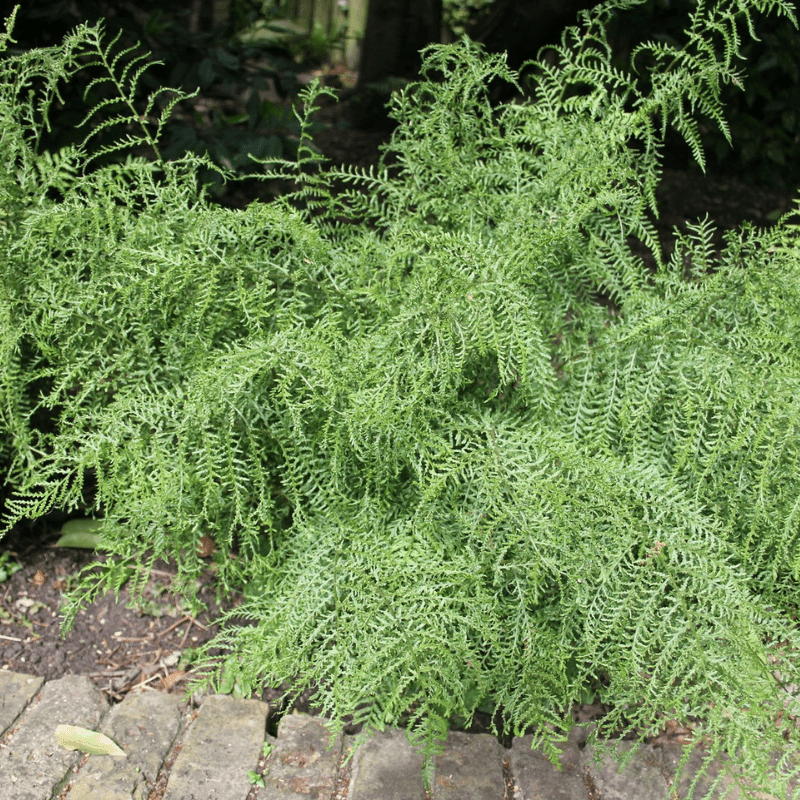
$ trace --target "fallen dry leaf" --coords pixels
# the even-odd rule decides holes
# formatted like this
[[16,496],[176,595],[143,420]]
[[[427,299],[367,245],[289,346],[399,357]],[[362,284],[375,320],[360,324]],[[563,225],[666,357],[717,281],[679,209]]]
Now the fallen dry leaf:
[[215,546],[213,540],[209,536],[205,535],[199,539],[197,550],[197,555],[202,558],[205,558],[211,556],[215,550]]
[[77,726],[61,724],[55,728],[54,735],[57,742],[60,746],[68,750],[78,750],[85,753],[100,755],[108,755],[125,756],[124,751],[108,737],[101,733]]
[[175,671],[162,678],[159,684],[160,689],[167,691],[173,688],[173,686],[179,682],[185,677],[186,673],[185,671]]

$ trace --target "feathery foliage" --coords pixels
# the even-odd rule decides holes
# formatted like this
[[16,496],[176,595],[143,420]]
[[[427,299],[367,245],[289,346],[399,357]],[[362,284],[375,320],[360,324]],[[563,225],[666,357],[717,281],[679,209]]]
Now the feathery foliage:
[[[234,212],[209,204],[196,178],[203,159],[165,160],[158,155],[159,121],[150,129],[129,88],[143,66],[102,43],[101,29],[81,27],[59,48],[0,61],[2,244],[0,420],[8,483],[7,525],[58,508],[87,510],[103,518],[108,561],[91,569],[69,600],[66,623],[94,596],[133,577],[140,587],[157,557],[176,562],[181,590],[194,603],[195,579],[207,566],[196,553],[202,535],[215,540],[214,564],[221,593],[243,590],[246,626],[228,625],[213,645],[230,649],[223,664],[206,655],[207,681],[234,674],[246,690],[288,680],[296,691],[316,684],[319,704],[338,726],[349,715],[367,731],[403,720],[430,760],[451,722],[490,702],[513,733],[531,729],[550,755],[571,724],[567,709],[590,690],[613,708],[594,733],[653,735],[669,717],[696,721],[696,743],[727,753],[746,794],[783,790],[797,770],[797,712],[781,681],[798,672],[800,637],[793,621],[800,601],[800,248],[787,217],[772,232],[744,227],[716,254],[704,220],[665,257],[651,225],[664,131],[675,125],[702,164],[696,117],[700,113],[724,125],[718,86],[737,77],[738,19],[766,11],[793,14],[784,0],[722,0],[712,8],[698,2],[684,49],[646,45],[653,68],[646,96],[637,89],[637,75],[614,68],[604,31],[611,16],[637,0],[617,0],[592,11],[533,65],[535,100],[490,106],[489,81],[519,82],[519,76],[469,41],[425,50],[425,75],[393,98],[398,126],[380,170],[326,169],[308,141],[308,113],[322,89],[307,89],[298,163],[265,162],[263,175],[293,180],[292,195]],[[157,158],[94,168],[91,141],[51,159],[37,152],[37,138],[57,86],[87,60],[121,91],[120,147],[148,142]],[[654,267],[650,270],[628,247],[632,236],[650,246]]]

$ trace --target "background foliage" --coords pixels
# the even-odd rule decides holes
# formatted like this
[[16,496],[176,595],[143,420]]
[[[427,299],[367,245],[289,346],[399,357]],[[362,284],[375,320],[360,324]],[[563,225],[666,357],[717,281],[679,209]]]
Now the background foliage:
[[[757,20],[757,39],[752,37],[742,21],[738,26],[742,60],[738,65],[742,81],[722,84],[721,93],[734,143],[733,147],[716,125],[707,120],[700,121],[701,136],[708,155],[708,170],[729,175],[738,175],[757,184],[792,189],[800,184],[800,125],[797,118],[800,59],[800,34],[785,16],[766,16]],[[623,66],[633,48],[641,41],[654,38],[679,47],[685,40],[684,21],[697,5],[696,0],[648,0],[611,22],[609,36],[614,45],[617,65]],[[668,139],[670,160],[679,168],[692,167],[691,161],[676,141]]]
[[[140,98],[163,85],[177,86],[187,93],[198,91],[198,97],[176,109],[167,126],[165,153],[170,158],[189,152],[208,154],[216,164],[244,174],[253,168],[248,156],[295,158],[297,143],[296,121],[281,102],[295,97],[300,88],[297,72],[325,59],[331,43],[318,35],[299,35],[279,3],[235,0],[227,24],[189,31],[190,7],[165,14],[161,5],[150,0],[138,0],[135,10],[102,0],[83,0],[79,3],[29,1],[21,10],[15,31],[22,47],[53,44],[82,21],[93,23],[103,17],[110,36],[122,31],[121,44],[128,46],[141,41],[164,66],[148,72],[138,90]],[[736,146],[732,147],[712,121],[698,120],[710,171],[736,175],[761,185],[791,189],[800,183],[800,122],[797,114],[800,35],[787,18],[773,15],[757,18],[758,40],[753,40],[740,22],[742,82],[723,84],[721,91]],[[684,41],[684,20],[696,7],[696,0],[647,0],[610,17],[607,28],[616,66],[625,70],[633,47],[652,38],[679,47]],[[51,129],[42,141],[42,148],[52,153],[79,140],[74,127],[91,105],[83,102],[82,77],[79,73],[63,91],[64,102],[51,110]],[[480,39],[485,18],[496,5],[490,0],[443,0],[443,20],[457,36],[465,32]],[[364,88],[356,94],[354,124],[365,127],[386,125],[382,106],[399,83],[390,79]],[[667,136],[665,156],[672,167],[692,169],[694,161],[678,137]],[[216,180],[214,172],[205,172],[204,180]],[[217,186],[217,198],[225,198],[224,188]],[[254,194],[252,187],[239,186],[239,190]]]
[[442,0],[442,21],[455,35],[460,36],[466,33],[468,29],[473,28],[484,18],[493,5],[493,0]]
[[[638,75],[615,64],[605,31],[616,10],[637,2],[618,0],[593,11],[535,68],[535,102],[489,103],[489,84],[519,77],[468,40],[425,51],[425,77],[395,95],[392,112],[398,123],[383,166],[371,172],[326,169],[310,145],[308,115],[323,89],[304,91],[297,162],[264,159],[261,175],[293,182],[292,194],[234,212],[209,203],[198,176],[215,165],[197,154],[165,159],[162,140],[180,89],[138,98],[146,64],[92,27],[80,27],[56,49],[15,54],[0,62],[0,201],[3,265],[0,293],[0,420],[8,486],[7,525],[57,508],[102,516],[104,545],[113,557],[91,569],[71,595],[66,624],[90,597],[130,580],[141,588],[156,558],[174,559],[186,601],[197,603],[194,580],[207,566],[196,550],[202,536],[212,537],[219,592],[244,590],[245,601],[215,645],[228,648],[223,662],[204,654],[207,681],[319,687],[318,701],[337,726],[351,718],[371,729],[402,721],[430,758],[453,720],[492,705],[509,732],[531,729],[550,755],[571,724],[568,707],[591,691],[612,708],[594,733],[647,737],[672,717],[696,723],[696,742],[729,753],[748,794],[781,790],[796,773],[797,706],[782,684],[798,671],[799,486],[800,263],[796,230],[785,220],[770,232],[745,227],[715,252],[708,223],[700,221],[667,260],[661,252],[651,220],[667,125],[674,127],[703,164],[699,115],[725,129],[719,84],[736,80],[737,22],[755,10],[792,13],[785,2],[729,0],[690,16],[686,47],[657,42],[634,48],[633,61],[652,65],[644,92]],[[88,59],[93,89],[113,89],[118,117],[89,117],[85,141],[50,158],[38,154],[48,107]],[[649,267],[628,246],[634,238],[651,248]]]
[[[274,11],[259,3],[242,0],[232,5],[230,18],[222,25],[191,30],[190,23],[191,9],[175,7],[165,13],[163,5],[145,0],[130,8],[102,0],[84,0],[79,7],[65,3],[29,3],[20,11],[19,40],[25,50],[36,44],[49,44],[54,30],[59,39],[80,24],[93,24],[102,18],[109,39],[119,36],[119,48],[136,47],[154,63],[132,90],[137,101],[144,103],[148,95],[164,86],[176,87],[192,98],[178,105],[165,125],[162,150],[168,160],[189,153],[207,156],[216,164],[243,176],[254,169],[250,156],[295,158],[299,133],[296,119],[284,101],[295,98],[301,87],[297,74],[321,54],[311,52],[309,36],[274,36],[268,40],[243,35],[256,20],[273,21]],[[113,118],[119,110],[112,104],[96,108],[114,95],[109,85],[95,85],[87,95],[86,88],[92,76],[83,70],[61,89],[61,98],[50,111],[50,126],[41,139],[40,149],[54,154],[81,141],[84,134],[75,128],[89,110],[95,108],[95,123]],[[203,171],[203,180],[219,181],[217,171]],[[136,155],[151,157],[149,149],[143,147]],[[110,141],[119,131],[107,130],[104,135]],[[217,197],[224,195],[221,185],[216,187]],[[108,153],[105,160],[117,158]]]

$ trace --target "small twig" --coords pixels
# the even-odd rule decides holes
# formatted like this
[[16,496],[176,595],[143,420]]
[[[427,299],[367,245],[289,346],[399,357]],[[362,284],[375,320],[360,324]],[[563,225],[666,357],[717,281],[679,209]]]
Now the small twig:
[[135,659],[140,659],[144,657],[158,652],[159,653],[161,652],[161,648],[157,648],[131,654],[131,657]]
[[108,672],[108,671],[92,673],[89,673],[89,677],[94,678],[102,678],[121,677],[129,674],[129,670],[119,670]]
[[190,617],[189,623],[190,623],[187,627],[180,644],[181,649],[185,644],[187,639],[190,631],[193,625],[203,630],[208,630],[208,628],[200,623],[195,619]]
[[183,623],[188,621],[191,623],[192,620],[190,616],[185,616],[162,631],[160,635],[165,635],[173,630]]
[[5,635],[0,634],[0,639],[9,640],[11,641],[22,642],[25,640],[21,638]]
[[187,626],[179,645],[180,648],[183,649],[192,627],[192,622],[191,619]]
[[161,676],[158,672],[156,674],[147,679],[132,687],[131,691],[146,685],[157,679],[161,680]]

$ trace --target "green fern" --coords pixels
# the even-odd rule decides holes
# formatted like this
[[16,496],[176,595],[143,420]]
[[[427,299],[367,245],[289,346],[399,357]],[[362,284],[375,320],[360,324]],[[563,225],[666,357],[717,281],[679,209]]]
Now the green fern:
[[[496,79],[521,88],[524,79],[468,41],[426,49],[422,79],[393,97],[392,112],[399,122],[382,166],[369,172],[327,168],[311,145],[307,117],[323,90],[314,84],[304,92],[299,161],[264,163],[264,178],[292,181],[292,194],[233,212],[208,203],[196,177],[209,162],[191,156],[171,163],[158,156],[158,136],[173,100],[137,110],[132,97],[146,60],[103,44],[99,28],[80,28],[59,50],[0,61],[2,244],[0,409],[8,487],[6,525],[58,508],[101,516],[108,562],[93,566],[69,597],[65,625],[97,594],[131,579],[139,592],[155,559],[172,560],[187,603],[199,604],[194,581],[207,566],[196,553],[201,536],[212,537],[219,592],[246,596],[203,656],[205,682],[238,681],[244,691],[287,681],[297,693],[312,684],[335,729],[351,717],[368,731],[402,721],[431,764],[451,721],[490,703],[513,733],[531,730],[552,756],[572,723],[564,710],[591,691],[611,707],[594,736],[628,731],[640,739],[655,734],[668,718],[699,721],[696,741],[728,755],[746,796],[782,792],[798,772],[795,718],[780,677],[798,674],[800,639],[794,620],[800,598],[800,412],[800,250],[788,217],[770,232],[743,227],[717,253],[708,221],[697,222],[666,258],[652,224],[665,128],[676,126],[702,164],[696,120],[702,114],[724,126],[718,86],[735,75],[741,17],[753,35],[755,12],[793,13],[789,2],[730,0],[696,7],[684,49],[651,43],[635,53],[629,73],[614,67],[604,31],[611,14],[637,4],[622,0],[596,8],[523,72],[533,80],[533,100],[491,106],[487,86]],[[38,135],[58,83],[87,59],[122,114],[90,132],[81,148],[50,157],[38,153]],[[146,146],[156,158],[103,166],[102,154]],[[650,271],[627,245],[634,236],[650,247],[655,267]],[[643,60],[653,64],[645,94],[635,69]]]

